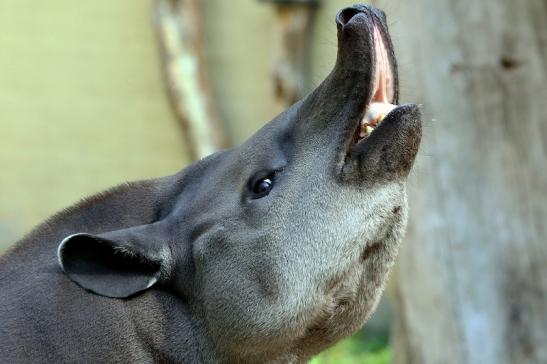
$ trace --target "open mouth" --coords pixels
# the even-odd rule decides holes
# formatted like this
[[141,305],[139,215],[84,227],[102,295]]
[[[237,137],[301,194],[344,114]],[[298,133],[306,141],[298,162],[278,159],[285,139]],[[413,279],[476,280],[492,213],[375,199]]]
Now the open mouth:
[[374,43],[374,72],[372,92],[372,98],[368,103],[363,117],[360,121],[354,135],[354,142],[357,143],[366,138],[377,128],[390,111],[398,106],[394,104],[396,98],[394,74],[388,51],[388,48],[377,25],[374,25],[372,31]]
[[336,104],[342,106],[341,119],[340,139],[342,143],[337,152],[337,174],[342,181],[364,185],[372,185],[390,180],[398,180],[408,177],[421,141],[421,112],[417,104],[398,105],[398,80],[397,63],[387,27],[385,14],[380,10],[371,6],[357,4],[339,11],[336,18],[339,38],[339,48],[337,61],[334,71],[333,84],[337,91],[344,92],[337,95]]

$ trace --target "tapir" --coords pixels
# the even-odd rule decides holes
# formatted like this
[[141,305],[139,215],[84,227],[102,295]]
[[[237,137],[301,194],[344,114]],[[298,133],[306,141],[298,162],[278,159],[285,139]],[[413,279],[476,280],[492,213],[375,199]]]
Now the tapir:
[[[59,363],[301,363],[359,329],[375,309],[406,228],[407,214],[406,182],[421,141],[421,109],[415,104],[398,105],[398,71],[384,12],[367,5],[353,5],[336,14],[338,41],[337,59],[333,70],[316,89],[271,121],[240,146],[215,153],[168,177],[124,184],[84,200],[48,219],[9,249],[0,259],[0,361],[8,363],[36,362]],[[365,116],[373,103],[394,105],[393,109],[365,133],[361,132]]]

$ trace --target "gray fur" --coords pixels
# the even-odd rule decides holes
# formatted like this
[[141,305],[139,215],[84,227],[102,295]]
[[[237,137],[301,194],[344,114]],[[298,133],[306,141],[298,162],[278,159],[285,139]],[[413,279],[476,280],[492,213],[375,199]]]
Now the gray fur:
[[[277,363],[302,362],[360,328],[373,311],[379,299],[405,229],[407,214],[405,182],[418,148],[421,132],[420,113],[415,105],[404,105],[393,111],[369,138],[353,146],[353,134],[371,96],[373,66],[371,23],[380,24],[389,42],[383,13],[374,8],[357,5],[338,15],[339,51],[335,69],[316,90],[269,123],[240,147],[214,154],[169,177],[123,185],[90,198],[50,218],[9,250],[0,260],[0,358],[7,362],[86,362]],[[258,171],[278,171],[270,194],[254,200],[248,182]]]

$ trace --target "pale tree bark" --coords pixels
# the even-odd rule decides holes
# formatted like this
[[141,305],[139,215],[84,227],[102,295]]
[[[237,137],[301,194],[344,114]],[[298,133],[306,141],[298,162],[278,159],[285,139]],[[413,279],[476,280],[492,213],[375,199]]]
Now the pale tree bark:
[[156,31],[159,40],[163,71],[171,103],[183,129],[192,159],[200,159],[227,146],[227,139],[213,104],[209,82],[206,70],[206,63],[203,48],[203,33],[200,13],[199,0],[155,0],[155,11]]
[[274,40],[274,70],[273,74],[274,96],[274,112],[280,113],[306,95],[309,90],[310,48],[316,13],[320,0],[262,0],[274,4],[276,15],[276,22],[273,30]]
[[401,79],[407,85],[403,100],[423,102],[426,116],[424,143],[409,190],[410,222],[406,243],[401,252],[397,279],[398,309],[394,346],[396,363],[489,364],[547,363],[547,3],[543,0],[416,0],[399,2],[393,28],[399,36],[399,54],[404,56]]

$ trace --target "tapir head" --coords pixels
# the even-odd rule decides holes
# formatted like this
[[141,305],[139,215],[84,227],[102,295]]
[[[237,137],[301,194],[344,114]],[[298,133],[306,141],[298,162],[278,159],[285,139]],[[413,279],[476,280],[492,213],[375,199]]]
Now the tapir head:
[[131,297],[140,291],[170,292],[185,298],[216,349],[231,358],[290,351],[302,357],[309,356],[358,329],[372,312],[379,298],[405,229],[407,210],[405,183],[418,149],[421,135],[420,113],[416,105],[397,106],[367,137],[360,137],[360,123],[372,102],[398,103],[397,67],[383,12],[370,7],[358,5],[340,11],[336,17],[339,44],[336,65],[324,82],[309,95],[267,124],[240,147],[215,154],[189,167],[178,174],[158,181],[161,192],[154,221],[125,229],[96,235],[76,234],[65,239],[58,248],[61,266],[71,279],[89,291],[109,297]]

